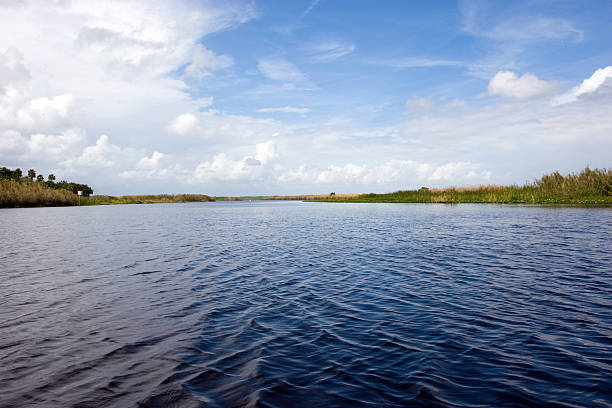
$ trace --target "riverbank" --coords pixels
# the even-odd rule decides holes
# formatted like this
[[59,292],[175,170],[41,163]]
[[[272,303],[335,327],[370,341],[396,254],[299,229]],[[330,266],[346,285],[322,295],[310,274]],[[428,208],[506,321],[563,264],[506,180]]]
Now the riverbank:
[[68,190],[62,189],[53,189],[40,182],[21,181],[9,180],[4,179],[0,181],[0,208],[32,207],[51,206],[69,206],[78,205],[78,196]]
[[178,194],[176,195],[164,194],[158,195],[131,195],[119,196],[97,195],[81,198],[81,205],[103,205],[126,204],[143,204],[166,203],[206,202],[215,201],[215,197],[201,194]]
[[404,190],[382,194],[364,194],[345,199],[327,198],[316,199],[307,201],[339,202],[388,203],[490,203],[507,204],[560,204],[583,205],[612,205],[612,170],[600,169],[591,170],[587,167],[579,173],[571,173],[565,176],[557,172],[545,175],[532,183],[528,183],[522,186],[483,186],[441,189],[431,189],[424,187],[418,190]]
[[201,194],[182,194],[172,195],[168,194],[152,195],[130,195],[122,196],[94,195],[87,197],[81,197],[68,190],[51,188],[40,182],[5,180],[0,180],[0,208],[46,207],[61,206],[131,204],[175,203],[215,201],[215,197]]

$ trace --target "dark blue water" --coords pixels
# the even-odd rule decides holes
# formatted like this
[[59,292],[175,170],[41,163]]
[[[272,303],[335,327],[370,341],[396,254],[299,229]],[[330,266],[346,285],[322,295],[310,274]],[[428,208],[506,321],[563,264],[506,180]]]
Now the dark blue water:
[[612,407],[612,209],[557,208],[481,205],[328,204],[287,202],[217,203],[0,210],[0,407],[279,407]]

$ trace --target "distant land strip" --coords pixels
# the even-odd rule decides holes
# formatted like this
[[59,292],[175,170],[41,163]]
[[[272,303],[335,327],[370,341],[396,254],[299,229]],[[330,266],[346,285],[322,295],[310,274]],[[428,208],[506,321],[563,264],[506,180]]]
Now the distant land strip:
[[[424,187],[418,190],[404,190],[383,194],[364,194],[340,200],[341,202],[384,203],[487,203],[512,204],[561,204],[584,205],[612,205],[612,170],[600,169],[591,169],[587,167],[579,173],[571,173],[564,176],[557,172],[545,175],[532,183],[528,183],[522,186],[502,186],[494,185],[439,189],[432,189]],[[333,197],[317,199],[315,201],[340,201]]]
[[201,194],[173,194],[113,196],[107,195],[92,195],[93,190],[85,184],[62,181],[56,183],[52,174],[47,182],[31,168],[24,177],[20,169],[12,170],[2,167],[0,171],[0,207],[23,207],[89,205],[174,203],[222,201],[267,200],[294,200],[316,202],[381,203],[445,203],[449,204],[466,203],[530,204],[559,204],[612,206],[612,170],[586,168],[578,173],[570,173],[564,176],[557,172],[545,175],[531,183],[521,186],[513,185],[509,186],[489,185],[469,187],[454,187],[439,189],[423,187],[417,190],[402,190],[390,193],[378,194],[338,194],[334,192],[327,194],[219,197]]
[[293,200],[323,202],[374,203],[445,203],[449,204],[464,203],[530,204],[560,204],[583,205],[612,205],[612,170],[600,169],[592,169],[588,167],[578,173],[570,173],[564,176],[557,172],[545,175],[531,183],[527,183],[522,186],[513,185],[509,186],[491,185],[464,187],[453,187],[440,189],[423,187],[417,190],[402,190],[390,193],[378,194],[373,193],[365,194],[338,194],[334,193],[318,195],[306,195],[231,197],[217,197],[218,200]]

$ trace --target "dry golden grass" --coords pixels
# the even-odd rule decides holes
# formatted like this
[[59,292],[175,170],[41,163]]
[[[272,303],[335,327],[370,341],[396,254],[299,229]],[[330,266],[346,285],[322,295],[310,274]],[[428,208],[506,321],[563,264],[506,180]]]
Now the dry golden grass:
[[453,190],[459,192],[475,191],[484,190],[501,190],[507,188],[507,186],[497,185],[479,185],[475,186],[463,186],[459,187],[437,188],[432,188],[428,190],[435,192],[444,192]]
[[[343,201],[362,202],[394,202],[417,203],[485,203],[572,204],[605,205],[612,204],[612,170],[600,169],[591,169],[587,167],[579,173],[573,173],[563,176],[557,172],[544,176],[540,179],[522,186],[513,185],[509,186],[489,185],[440,189],[434,189],[422,188],[418,190],[405,190],[384,194],[365,194]],[[319,200],[329,201],[328,197]],[[339,196],[336,200],[343,200]]]
[[53,189],[48,187],[42,183],[23,181],[19,182],[12,180],[0,180],[0,207],[25,207],[48,206],[69,206],[78,204],[78,197],[70,191],[62,189]]

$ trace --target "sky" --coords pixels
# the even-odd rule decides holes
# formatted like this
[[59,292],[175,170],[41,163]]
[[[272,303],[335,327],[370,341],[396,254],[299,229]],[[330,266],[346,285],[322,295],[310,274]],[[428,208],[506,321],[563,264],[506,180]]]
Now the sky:
[[430,1],[426,2],[343,0],[245,1],[143,1],[0,0],[0,166],[29,168],[67,180],[89,184],[97,194],[192,193],[227,195],[387,192],[402,189],[497,184],[523,184],[551,171],[574,172],[587,167],[612,168],[612,3],[608,1]]

